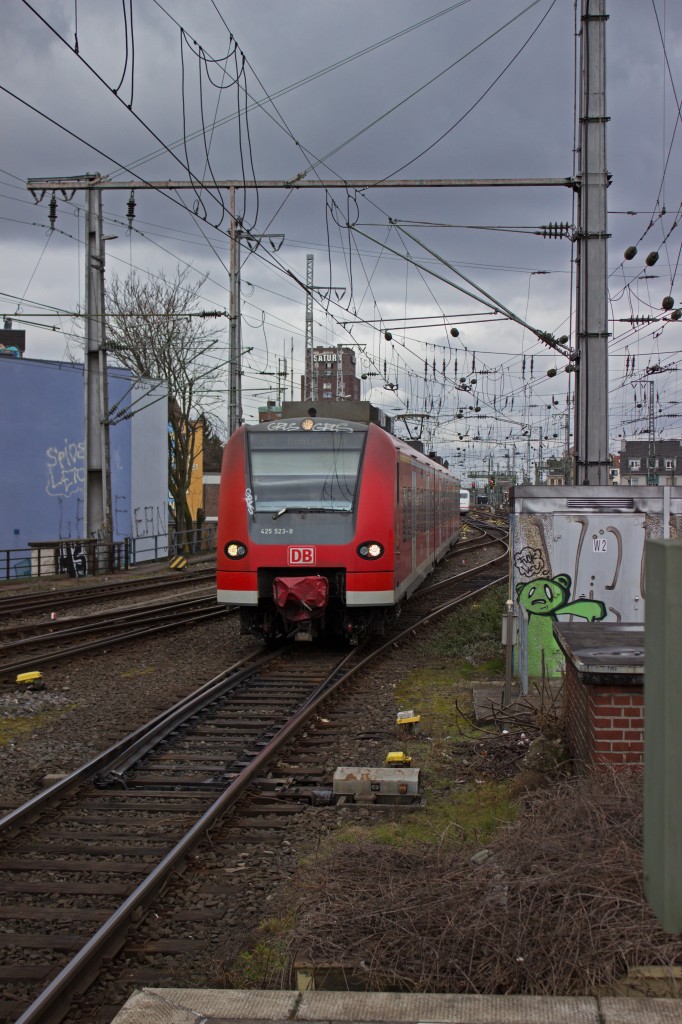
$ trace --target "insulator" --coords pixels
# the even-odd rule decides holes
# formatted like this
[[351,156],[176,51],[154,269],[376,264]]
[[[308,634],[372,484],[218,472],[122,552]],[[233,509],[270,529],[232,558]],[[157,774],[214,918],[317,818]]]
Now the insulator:
[[662,308],[665,310],[671,310],[674,306],[674,300],[672,296],[666,296],[662,301]]
[[679,321],[682,317],[682,309],[677,308],[673,310],[670,315],[670,319],[675,321]]
[[387,330],[384,332],[384,336],[385,340],[390,341],[392,340],[392,333]]
[[569,337],[567,335],[563,335],[558,338],[559,343],[563,345],[567,345],[569,341]]
[[624,253],[624,258],[627,260],[632,260],[636,256],[638,251],[636,246],[632,245],[632,246],[627,247]]
[[477,413],[479,413],[481,411],[481,407],[478,405],[474,407],[474,411]]
[[127,205],[127,217],[129,230],[132,229],[132,224],[135,214],[135,209],[136,205],[134,196],[134,192],[135,191],[131,190]]
[[57,202],[55,196],[53,192],[49,205],[49,210],[48,217],[50,224],[50,230],[54,230],[56,220],[57,212]]
[[455,338],[459,336],[459,332],[457,328],[453,326],[450,330],[450,332],[451,336]]
[[550,377],[555,377],[557,374],[557,369],[554,367],[550,367],[547,371],[547,376]]
[[651,251],[647,256],[645,260],[646,265],[651,267],[655,265],[659,258],[659,253],[656,251]]

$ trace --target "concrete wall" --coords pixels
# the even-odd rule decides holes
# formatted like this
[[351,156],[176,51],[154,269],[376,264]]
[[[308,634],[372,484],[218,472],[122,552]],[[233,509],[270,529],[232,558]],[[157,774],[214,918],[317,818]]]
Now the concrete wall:
[[[84,444],[83,366],[49,361],[8,359],[0,361],[0,435],[4,441],[0,470],[0,550],[26,548],[30,542],[83,537],[84,471]],[[149,529],[148,508],[153,508],[153,527],[167,528],[167,403],[165,397],[151,406],[145,398],[132,408],[137,415],[112,426],[110,436],[114,539],[119,540],[131,535],[136,526],[135,509],[142,509],[141,522]],[[111,368],[109,376],[109,405],[121,402],[120,408],[127,409],[133,399],[148,390],[148,386],[137,386],[130,395],[130,372]]]
[[149,390],[146,386],[136,385],[134,392],[134,399],[142,398],[134,407],[140,410],[131,422],[132,428],[131,449],[132,453],[130,513],[126,534],[137,540],[157,535],[167,536],[168,526],[168,414],[165,385],[153,385],[149,395],[144,394]]

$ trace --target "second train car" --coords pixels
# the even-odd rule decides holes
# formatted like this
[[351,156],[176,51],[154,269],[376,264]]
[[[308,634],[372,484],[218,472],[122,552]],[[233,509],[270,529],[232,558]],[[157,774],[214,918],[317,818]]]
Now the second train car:
[[238,428],[229,440],[223,456],[218,516],[217,600],[240,608],[242,631],[271,638],[288,633],[307,640],[323,632],[337,633],[356,641],[369,630],[379,632],[458,539],[460,482],[448,468],[411,447],[374,422],[369,403],[343,403],[329,410],[329,403],[319,403],[325,409],[307,408],[304,415],[290,415],[285,406],[285,418]]

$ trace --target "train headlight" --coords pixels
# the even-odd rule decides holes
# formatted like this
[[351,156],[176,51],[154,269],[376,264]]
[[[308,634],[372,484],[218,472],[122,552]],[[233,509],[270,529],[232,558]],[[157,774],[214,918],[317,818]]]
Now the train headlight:
[[358,547],[357,552],[362,558],[373,560],[382,556],[384,552],[383,546],[378,542],[370,541],[362,544]]
[[237,541],[227,542],[224,548],[225,553],[228,558],[235,560],[243,558],[247,553],[247,547],[242,543]]

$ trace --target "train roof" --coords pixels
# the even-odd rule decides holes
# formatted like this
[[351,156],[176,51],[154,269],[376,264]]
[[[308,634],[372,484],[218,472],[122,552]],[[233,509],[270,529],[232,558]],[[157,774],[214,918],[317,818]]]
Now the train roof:
[[392,434],[392,420],[384,411],[366,401],[347,400],[339,401],[329,399],[316,401],[308,399],[303,401],[291,401],[282,403],[282,418],[313,417],[332,419],[337,419],[368,424],[373,423]]
[[309,430],[310,426],[303,426],[304,422],[318,421],[317,431],[321,432],[333,429],[331,424],[346,424],[347,428],[363,430],[380,429],[386,436],[386,440],[399,452],[424,464],[435,464],[457,480],[457,474],[450,470],[448,464],[433,452],[424,453],[421,442],[398,438],[373,418],[373,413],[380,413],[380,410],[366,402],[336,402],[327,400],[316,403],[309,402],[286,402],[282,404],[282,416],[255,424],[248,424],[244,427],[248,432],[269,433],[277,433],[296,429]]

